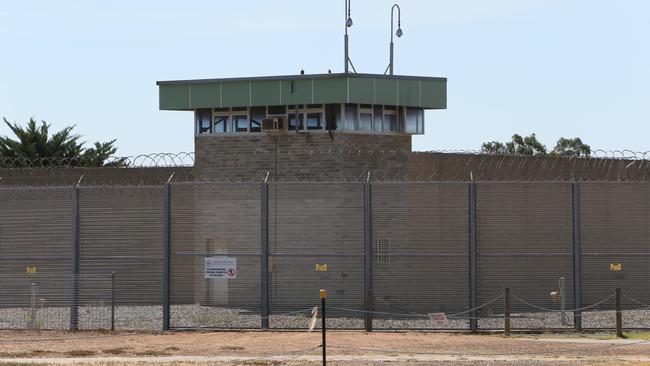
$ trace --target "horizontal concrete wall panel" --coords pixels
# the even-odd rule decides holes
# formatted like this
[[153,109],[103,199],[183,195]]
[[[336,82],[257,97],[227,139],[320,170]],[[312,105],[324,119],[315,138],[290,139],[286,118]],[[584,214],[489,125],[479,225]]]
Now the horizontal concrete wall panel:
[[316,255],[327,254],[363,254],[363,185],[358,183],[315,184],[295,183],[275,183],[269,185],[269,251],[274,254],[293,253]]
[[388,240],[390,245],[386,250],[391,254],[453,254],[468,255],[469,231],[468,184],[374,183],[372,187],[372,201],[373,239],[376,245],[378,240]]
[[[233,184],[205,183],[178,183],[171,186],[171,300],[172,304],[188,304],[217,305],[234,308],[259,309],[260,271],[260,184],[240,183]],[[205,258],[209,256],[236,257],[237,265],[237,275],[235,279],[224,280],[204,279]]]
[[[550,295],[551,291],[559,291],[559,280],[563,276],[565,284],[565,304],[572,309],[573,299],[573,258],[571,188],[570,184],[519,184],[515,183],[493,184],[477,184],[477,205],[478,282],[478,305],[484,304],[503,293],[505,287],[510,287],[513,295],[537,306],[560,310],[560,303],[552,300]],[[512,300],[513,311],[537,312],[538,309],[519,301]],[[494,313],[503,313],[503,301],[501,300],[481,310],[481,314]],[[560,323],[553,325],[560,327]]]
[[[583,297],[585,305],[594,303],[612,294],[617,287],[622,288],[624,294],[644,303],[650,303],[650,294],[647,290],[650,276],[650,186],[644,184],[582,183],[580,187],[580,212],[583,288]],[[641,306],[625,298],[624,305],[637,307]],[[607,308],[613,308],[613,300],[603,306]]]
[[438,257],[434,256],[420,257],[395,255],[385,259],[376,255],[373,259],[373,306],[376,311],[391,313],[411,313],[424,314],[436,312],[444,312],[448,314],[462,312],[469,309],[469,279],[468,275],[469,259],[465,256],[448,257],[442,256]]
[[[16,187],[14,188],[0,188],[0,260],[21,260],[28,264],[30,260],[37,261],[58,261],[68,259],[71,253],[72,231],[72,187]],[[26,269],[22,267],[16,275],[26,274]],[[0,273],[6,272],[5,266],[0,266]]]
[[[356,310],[363,310],[364,299],[363,278],[363,257],[330,257],[326,255],[320,256],[305,256],[301,257],[273,256],[270,259],[269,273],[270,277],[270,305],[272,313],[286,312],[313,307],[320,305],[319,291],[324,288],[327,292],[327,302],[329,307],[338,307]],[[352,317],[361,317],[362,313],[354,313],[332,309],[327,311],[330,315],[337,314]],[[317,266],[327,265],[327,270],[317,270]]]
[[[373,262],[372,266],[373,284],[373,309],[385,313],[407,313],[426,314],[435,312],[456,313],[469,309],[469,225],[468,184],[377,183],[372,185],[372,228]],[[442,326],[420,320],[420,327],[438,327]],[[383,323],[379,321],[377,325],[381,327]]]
[[79,187],[80,242],[81,260],[94,260],[104,258],[141,258],[162,260],[163,238],[163,189],[160,185],[155,187]]

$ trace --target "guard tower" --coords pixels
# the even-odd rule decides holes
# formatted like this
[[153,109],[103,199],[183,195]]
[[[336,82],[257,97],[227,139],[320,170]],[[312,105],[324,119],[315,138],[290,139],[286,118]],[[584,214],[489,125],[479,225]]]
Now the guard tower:
[[[325,159],[323,154],[307,159],[292,159],[282,155],[310,151],[411,151],[411,135],[425,134],[425,109],[446,109],[446,78],[350,73],[166,81],[158,81],[160,110],[193,111],[196,161],[196,177],[203,180],[219,179],[227,176],[231,178],[252,179],[268,171],[274,176],[299,172],[306,174],[323,169],[357,169],[361,166],[368,167],[368,161],[361,153],[356,163],[348,156],[331,154]],[[382,165],[382,161],[372,163]]]

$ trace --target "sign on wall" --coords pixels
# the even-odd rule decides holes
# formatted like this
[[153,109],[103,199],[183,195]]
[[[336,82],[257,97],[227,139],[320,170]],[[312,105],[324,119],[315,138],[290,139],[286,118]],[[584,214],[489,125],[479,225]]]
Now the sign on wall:
[[622,264],[620,263],[611,263],[610,266],[610,270],[613,271],[621,271],[622,269]]
[[205,257],[204,279],[235,279],[237,274],[236,263],[236,257],[210,256]]

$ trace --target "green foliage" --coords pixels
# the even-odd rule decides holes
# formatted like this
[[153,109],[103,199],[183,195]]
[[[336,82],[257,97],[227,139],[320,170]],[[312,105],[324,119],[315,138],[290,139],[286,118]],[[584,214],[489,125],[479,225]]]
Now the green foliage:
[[510,142],[503,143],[496,141],[487,142],[482,144],[481,153],[497,155],[512,155],[537,156],[541,155],[560,156],[570,156],[583,157],[590,156],[591,152],[590,146],[583,143],[580,138],[567,139],[562,137],[558,140],[553,150],[549,152],[544,144],[537,140],[535,134],[524,137],[518,134],[514,134]]
[[560,138],[557,142],[555,147],[551,153],[552,155],[567,156],[576,156],[583,157],[590,156],[591,150],[590,146],[583,143],[580,138],[576,138],[570,139]]
[[0,136],[0,158],[31,159],[43,159],[52,158],[51,164],[55,165],[58,161],[64,161],[65,165],[91,167],[112,166],[117,167],[126,165],[125,159],[111,159],[118,149],[113,145],[117,140],[102,143],[97,142],[90,148],[84,148],[85,142],[80,141],[81,136],[73,133],[74,126],[70,126],[50,135],[50,124],[42,120],[40,125],[32,118],[24,128],[16,123],[11,123],[4,118],[4,122],[11,130],[16,139],[5,136]]
[[487,154],[514,155],[544,155],[547,153],[546,146],[537,140],[535,134],[524,137],[518,134],[514,134],[510,142],[503,143],[495,141],[484,143],[481,148],[481,152]]

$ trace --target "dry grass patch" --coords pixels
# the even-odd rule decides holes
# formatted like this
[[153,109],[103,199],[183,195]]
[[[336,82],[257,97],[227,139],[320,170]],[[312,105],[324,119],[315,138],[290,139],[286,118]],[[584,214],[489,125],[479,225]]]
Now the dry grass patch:
[[42,350],[28,350],[30,351],[26,351],[4,352],[0,352],[0,357],[7,358],[25,358],[32,357],[41,356],[48,353],[56,353],[54,352],[49,352]]
[[220,347],[220,350],[225,351],[241,351],[245,350],[245,348],[241,346],[224,346]]
[[102,353],[114,355],[121,355],[126,353],[132,348],[128,347],[114,347],[116,348],[111,348],[102,350]]
[[171,356],[171,354],[167,352],[158,350],[145,350],[147,351],[137,352],[134,354],[137,356]]
[[66,355],[72,357],[88,357],[93,356],[97,353],[95,351],[87,350],[70,350],[72,351],[67,351],[63,353]]

